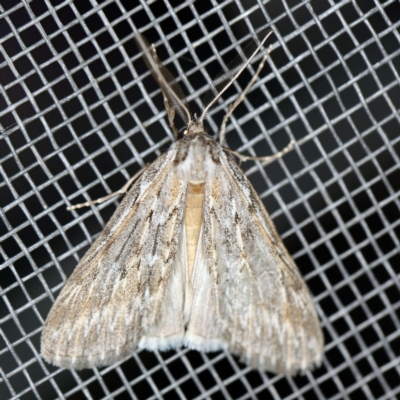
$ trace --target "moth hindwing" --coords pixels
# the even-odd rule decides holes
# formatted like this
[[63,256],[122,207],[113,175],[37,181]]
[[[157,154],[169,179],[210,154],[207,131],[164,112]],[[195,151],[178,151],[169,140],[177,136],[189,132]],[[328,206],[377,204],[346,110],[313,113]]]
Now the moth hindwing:
[[[78,369],[108,365],[129,356],[135,349],[164,350],[184,346],[201,351],[228,350],[252,367],[287,374],[304,371],[321,362],[323,350],[323,337],[316,311],[307,288],[256,192],[229,152],[239,154],[222,146],[205,132],[203,122],[206,112],[198,119],[192,117],[182,91],[142,36],[136,33],[135,39],[163,93],[169,121],[175,134],[179,136],[174,124],[175,109],[186,122],[186,128],[180,138],[163,154],[128,182],[119,192],[126,192],[130,184],[135,181],[103,231],[82,259],[62,290],[51,310],[44,325],[42,336],[42,356],[49,362],[58,366]],[[236,65],[234,73],[225,73],[218,87],[221,92],[233,83],[243,66]],[[271,32],[266,32],[244,59],[245,67],[257,53]],[[256,79],[257,74],[227,112],[228,117]],[[263,158],[267,162],[281,156],[290,149],[290,145],[276,155]],[[221,95],[215,90],[211,103]],[[265,60],[265,55],[257,71],[259,73]]]

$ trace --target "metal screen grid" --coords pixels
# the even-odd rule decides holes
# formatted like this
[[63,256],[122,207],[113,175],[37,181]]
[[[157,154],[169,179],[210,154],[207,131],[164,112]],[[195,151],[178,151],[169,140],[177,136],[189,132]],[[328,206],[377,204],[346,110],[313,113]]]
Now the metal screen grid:
[[[400,178],[399,169],[400,48],[399,43],[400,7],[397,1],[223,1],[172,2],[158,1],[7,1],[0,3],[0,122],[3,129],[0,141],[0,236],[1,240],[0,299],[0,399],[12,399],[236,398],[289,399],[395,398],[399,391],[399,287]],[[66,205],[94,199],[119,189],[142,166],[167,148],[172,138],[159,92],[132,41],[132,34],[139,29],[157,48],[158,54],[182,84],[194,111],[213,76],[255,32],[268,25],[274,29],[274,50],[254,88],[229,121],[227,141],[232,148],[255,155],[270,154],[284,147],[292,137],[296,142],[294,150],[267,167],[255,162],[242,165],[266,206],[310,288],[324,329],[326,344],[323,366],[300,377],[289,378],[248,369],[229,353],[200,353],[186,349],[163,353],[143,351],[112,367],[77,372],[52,367],[40,358],[40,336],[44,319],[65,281],[112,214],[120,199],[71,213],[65,210]],[[216,132],[226,108],[245,85],[257,67],[257,58],[207,120],[210,132]]]

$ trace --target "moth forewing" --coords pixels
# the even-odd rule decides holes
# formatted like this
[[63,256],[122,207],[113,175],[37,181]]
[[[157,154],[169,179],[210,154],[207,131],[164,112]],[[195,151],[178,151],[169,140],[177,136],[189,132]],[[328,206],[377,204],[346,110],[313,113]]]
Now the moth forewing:
[[[140,34],[134,36],[166,98],[167,111],[171,103],[180,108],[188,124],[182,136],[169,150],[144,169],[117,209],[104,230],[85,255],[59,295],[45,323],[42,336],[42,356],[55,365],[72,368],[87,368],[111,364],[126,357],[137,348],[160,350],[185,346],[202,351],[226,349],[239,356],[242,361],[256,368],[287,374],[304,371],[321,362],[323,338],[317,315],[307,288],[278,234],[261,201],[242,171],[225,149],[205,132],[202,119],[192,118],[183,97],[170,81],[170,77]],[[228,83],[238,76],[236,69]]]
[[[45,323],[42,335],[42,355],[48,361],[56,365],[76,369],[108,365],[125,357],[132,353],[140,342],[153,337],[153,332],[164,319],[160,317],[160,309],[167,317],[169,308],[164,306],[164,297],[170,299],[171,285],[177,286],[176,280],[170,280],[172,266],[178,244],[178,239],[183,221],[184,208],[180,205],[185,204],[186,190],[186,183],[177,179],[176,174],[172,173],[173,165],[176,149],[172,148],[153,162],[127,194],[100,235],[82,259],[62,290],[51,310]],[[183,335],[183,324],[182,315],[173,315],[173,322],[180,320],[181,336]],[[171,329],[160,327],[161,332],[175,333],[176,324],[172,324]],[[179,299],[177,295],[172,298],[179,303]]]

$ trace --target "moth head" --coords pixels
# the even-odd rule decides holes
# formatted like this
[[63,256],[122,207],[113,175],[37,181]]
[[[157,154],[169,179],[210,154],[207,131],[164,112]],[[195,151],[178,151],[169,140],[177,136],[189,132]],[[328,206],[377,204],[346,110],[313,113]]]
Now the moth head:
[[197,115],[193,113],[193,115],[187,126],[187,127],[183,132],[183,136],[188,136],[193,135],[204,134],[206,133],[204,127],[203,121],[197,119]]

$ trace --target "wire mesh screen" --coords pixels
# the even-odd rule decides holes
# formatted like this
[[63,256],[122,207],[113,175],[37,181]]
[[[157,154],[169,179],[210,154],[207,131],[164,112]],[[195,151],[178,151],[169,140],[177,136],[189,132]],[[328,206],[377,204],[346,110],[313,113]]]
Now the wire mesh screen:
[[[400,150],[399,119],[400,97],[400,3],[395,0],[241,1],[24,0],[2,0],[0,6],[0,114],[2,131],[0,141],[0,236],[1,240],[0,301],[0,399],[186,399],[254,398],[269,399],[394,399],[400,393],[400,311],[399,282],[400,184],[399,161]],[[251,155],[272,155],[294,139],[295,149],[267,167],[255,161],[241,165],[260,195],[312,293],[322,323],[326,345],[322,366],[302,376],[288,377],[252,370],[227,352],[202,353],[186,349],[164,352],[141,351],[110,367],[77,371],[55,368],[40,358],[40,337],[43,323],[63,284],[114,211],[120,199],[70,212],[65,206],[104,196],[122,187],[130,177],[168,148],[173,136],[168,125],[161,92],[150,75],[131,37],[138,30],[157,48],[158,55],[177,78],[197,112],[208,83],[252,36],[267,25],[275,30],[270,40],[274,48],[260,78],[229,121],[227,136],[229,147]],[[257,67],[259,56],[207,117],[208,133],[216,133],[229,103],[244,88]]]

